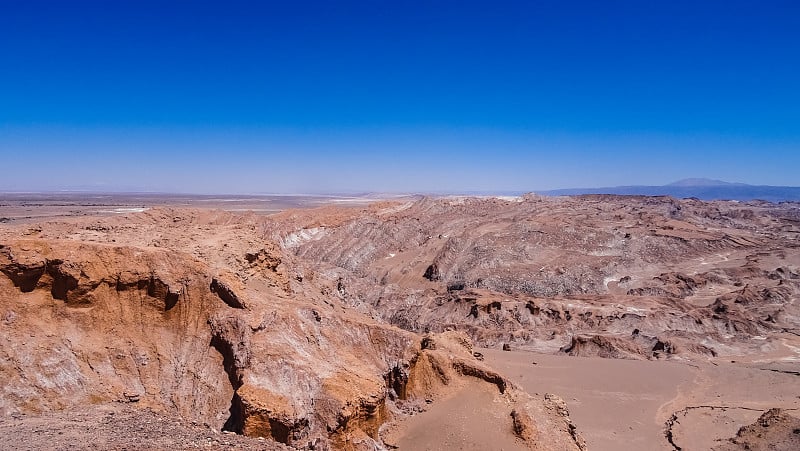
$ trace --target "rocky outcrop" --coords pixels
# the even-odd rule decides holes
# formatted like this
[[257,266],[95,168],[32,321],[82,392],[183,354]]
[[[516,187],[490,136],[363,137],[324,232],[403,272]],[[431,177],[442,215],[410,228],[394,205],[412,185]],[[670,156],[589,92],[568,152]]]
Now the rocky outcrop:
[[582,451],[586,450],[585,440],[579,434],[576,427],[572,422],[569,416],[569,411],[566,402],[557,395],[548,393],[549,394],[545,394],[545,404],[547,409],[556,413],[563,421],[563,423],[572,440],[576,447]]
[[217,416],[226,410],[231,394],[218,354],[207,347],[211,338],[206,320],[208,313],[214,310],[202,272],[196,264],[169,253],[61,242],[21,241],[4,245],[1,266],[4,274],[18,274],[45,267],[35,284],[15,283],[13,277],[0,281],[0,310],[13,319],[0,332],[0,338],[17,344],[0,351],[8,365],[0,370],[5,381],[0,400],[0,410],[5,414],[23,411],[41,411],[108,401],[137,399],[144,406],[167,406],[186,418],[217,424]]
[[232,282],[230,277],[226,280],[220,277],[212,278],[210,288],[211,292],[217,295],[224,303],[233,308],[242,309],[246,308],[246,305],[244,301],[231,286],[234,282]]
[[561,349],[562,352],[572,356],[589,357],[617,358],[628,359],[642,359],[647,357],[639,347],[625,340],[612,337],[597,335],[591,336],[573,336],[569,345]]
[[307,437],[308,420],[298,416],[291,405],[289,400],[266,389],[244,385],[239,388],[234,397],[234,404],[231,411],[237,411],[236,420],[229,425],[235,431],[251,437],[268,437],[278,442],[291,445],[300,442]]
[[30,292],[34,290],[46,269],[45,262],[38,259],[31,261],[18,261],[7,246],[0,245],[0,257],[2,264],[0,271],[7,276],[20,291],[24,293]]
[[741,427],[735,437],[731,438],[725,443],[715,447],[714,451],[762,450],[793,450],[800,449],[800,419],[780,409],[774,408],[763,413],[753,424]]
[[[118,400],[175,413],[178,417],[246,435],[263,437],[286,445],[319,449],[372,449],[381,444],[381,427],[407,414],[401,405],[436,398],[442,389],[467,379],[490,384],[503,394],[510,390],[507,380],[475,359],[468,336],[453,332],[423,338],[334,305],[308,281],[293,288],[304,290],[290,298],[279,285],[262,277],[281,277],[269,268],[265,276],[247,275],[247,279],[225,268],[213,268],[180,252],[60,241],[22,240],[3,244],[0,255],[0,312],[5,321],[0,338],[18,344],[0,349],[0,357],[11,364],[0,368],[0,374],[6,382],[0,392],[0,411],[6,415],[18,412],[46,411]],[[255,256],[252,262],[268,261]]]
[[523,410],[512,410],[510,415],[512,419],[513,430],[516,436],[526,442],[535,443],[538,439],[538,432],[535,428],[535,425],[529,414]]
[[708,357],[716,357],[717,353],[714,349],[681,337],[667,339],[643,335],[636,329],[631,337],[624,338],[602,335],[581,335],[573,336],[569,344],[563,347],[560,351],[572,356],[612,358],[637,360],[646,359],[668,358],[673,355],[700,355]]
[[[449,328],[464,331],[482,347],[509,345],[514,349],[554,352],[567,346],[574,335],[600,335],[617,341],[617,347],[641,348],[641,357],[667,358],[759,352],[760,347],[747,337],[762,336],[773,344],[800,319],[800,305],[793,301],[800,293],[793,264],[797,257],[796,235],[783,232],[791,224],[771,216],[769,207],[755,203],[745,205],[644,197],[591,196],[578,198],[524,198],[512,203],[497,199],[451,198],[420,200],[401,209],[376,208],[329,227],[312,239],[294,244],[286,249],[310,270],[328,272],[347,282],[347,304],[376,313],[385,321],[416,333],[440,332]],[[663,349],[634,340],[630,332],[635,329],[662,341]],[[312,227],[326,218],[325,214],[305,226]],[[713,305],[717,297],[724,306]],[[731,348],[729,335],[737,342]]]

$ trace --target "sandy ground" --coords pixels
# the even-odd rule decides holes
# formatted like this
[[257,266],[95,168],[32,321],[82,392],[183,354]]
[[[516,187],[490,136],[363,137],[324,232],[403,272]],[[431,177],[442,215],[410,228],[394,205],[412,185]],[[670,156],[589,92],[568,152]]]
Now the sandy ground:
[[445,399],[431,404],[428,409],[404,421],[398,429],[395,444],[400,450],[488,450],[524,450],[528,448],[512,434],[511,419],[492,408],[493,404],[504,402],[498,394],[496,388],[490,385],[473,382],[465,385]]
[[657,418],[658,409],[677,396],[679,387],[689,384],[694,378],[694,370],[690,367],[678,363],[555,356],[512,351],[506,352],[488,349],[483,351],[488,363],[532,394],[550,392],[561,396],[568,404],[574,422],[592,450],[633,450],[652,449],[656,443],[664,449],[670,449],[663,435],[664,423]]
[[619,450],[674,449],[666,437],[667,421],[675,414],[676,420],[672,426],[673,442],[685,450],[705,450],[734,435],[740,427],[751,423],[770,407],[780,407],[793,412],[800,408],[800,378],[795,374],[767,370],[741,363],[685,363],[665,361],[643,361],[574,357],[482,349],[488,363],[531,394],[552,392],[567,400],[572,418],[591,450]]

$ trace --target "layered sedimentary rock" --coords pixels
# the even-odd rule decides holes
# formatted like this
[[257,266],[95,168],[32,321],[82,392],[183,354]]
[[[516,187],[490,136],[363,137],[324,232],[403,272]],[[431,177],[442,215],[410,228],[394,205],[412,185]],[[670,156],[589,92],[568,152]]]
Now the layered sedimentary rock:
[[481,361],[479,346],[626,359],[696,359],[765,353],[780,356],[794,352],[800,332],[800,252],[796,205],[620,197],[546,198],[527,196],[517,199],[444,198],[375,203],[367,207],[293,210],[270,216],[162,207],[123,216],[5,225],[0,230],[0,378],[0,414],[8,416],[122,402],[221,430],[264,438],[277,446],[302,448],[369,449],[401,442],[395,426],[407,418],[452,397],[478,403],[491,393],[490,408],[519,446],[541,449],[577,449],[583,446],[564,402],[554,395],[529,396]]
[[[120,241],[92,242],[68,237],[73,225],[54,225],[51,236],[4,239],[0,248],[0,311],[4,327],[0,331],[3,384],[0,409],[3,416],[74,409],[122,401],[176,416],[176,421],[191,421],[299,448],[372,449],[382,443],[381,428],[407,416],[415,404],[434,399],[446,387],[466,378],[497,387],[498,391],[523,396],[469,353],[423,349],[423,337],[379,321],[348,308],[335,288],[338,278],[293,275],[279,247],[254,236],[212,242],[217,257],[202,259],[213,249],[184,249],[162,242],[157,246],[141,244],[150,237],[126,231]],[[245,220],[233,228],[237,232],[252,230]],[[191,230],[183,230],[167,239],[183,240]],[[428,360],[436,360],[439,372],[431,373]],[[547,443],[527,441],[531,447],[547,448]],[[463,346],[472,346],[466,336],[459,336]]]
[[348,289],[344,297],[354,305],[377,311],[385,321],[416,332],[434,332],[452,328],[465,331],[481,346],[508,344],[519,349],[631,358],[693,357],[752,354],[779,347],[784,340],[795,340],[800,320],[800,247],[795,204],[720,202],[641,197],[585,196],[574,198],[546,198],[527,196],[513,200],[464,198],[427,199],[394,207],[377,208],[317,232],[313,238],[288,245],[300,261],[335,274]]

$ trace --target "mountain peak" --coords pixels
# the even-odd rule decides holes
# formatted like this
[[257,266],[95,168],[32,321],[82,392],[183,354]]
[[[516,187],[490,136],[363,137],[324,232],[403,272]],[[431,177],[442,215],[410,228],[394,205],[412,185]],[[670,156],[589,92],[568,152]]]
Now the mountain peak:
[[685,187],[700,187],[723,186],[745,186],[745,184],[739,183],[732,183],[718,180],[703,178],[687,178],[669,184],[664,186]]

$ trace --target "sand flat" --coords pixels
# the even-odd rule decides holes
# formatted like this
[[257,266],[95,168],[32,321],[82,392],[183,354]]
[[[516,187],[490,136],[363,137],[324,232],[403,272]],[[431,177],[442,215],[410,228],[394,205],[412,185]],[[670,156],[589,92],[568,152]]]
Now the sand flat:
[[505,401],[498,395],[497,387],[481,382],[473,382],[465,384],[445,399],[433,403],[426,410],[411,417],[400,424],[395,434],[395,443],[399,450],[417,451],[430,450],[471,450],[478,451],[490,449],[512,451],[529,449],[513,435],[511,419],[504,409],[497,409],[492,406]]
[[519,351],[505,352],[486,348],[483,352],[488,363],[531,394],[556,393],[568,403],[572,419],[591,450],[622,450],[671,449],[663,434],[664,424],[667,414],[660,412],[661,407],[676,397],[681,386],[687,386],[695,379],[696,369],[681,363],[546,355]]
[[800,412],[800,377],[794,374],[796,366],[776,371],[763,363],[726,361],[721,359],[705,362],[626,360],[539,354],[520,351],[505,352],[493,349],[483,349],[487,362],[531,394],[554,393],[567,400],[572,418],[591,450],[675,449],[666,438],[667,420],[674,419],[670,428],[673,442],[684,450],[704,450],[718,445],[734,435],[740,427],[750,424],[762,413],[773,407],[779,407],[790,413]]

